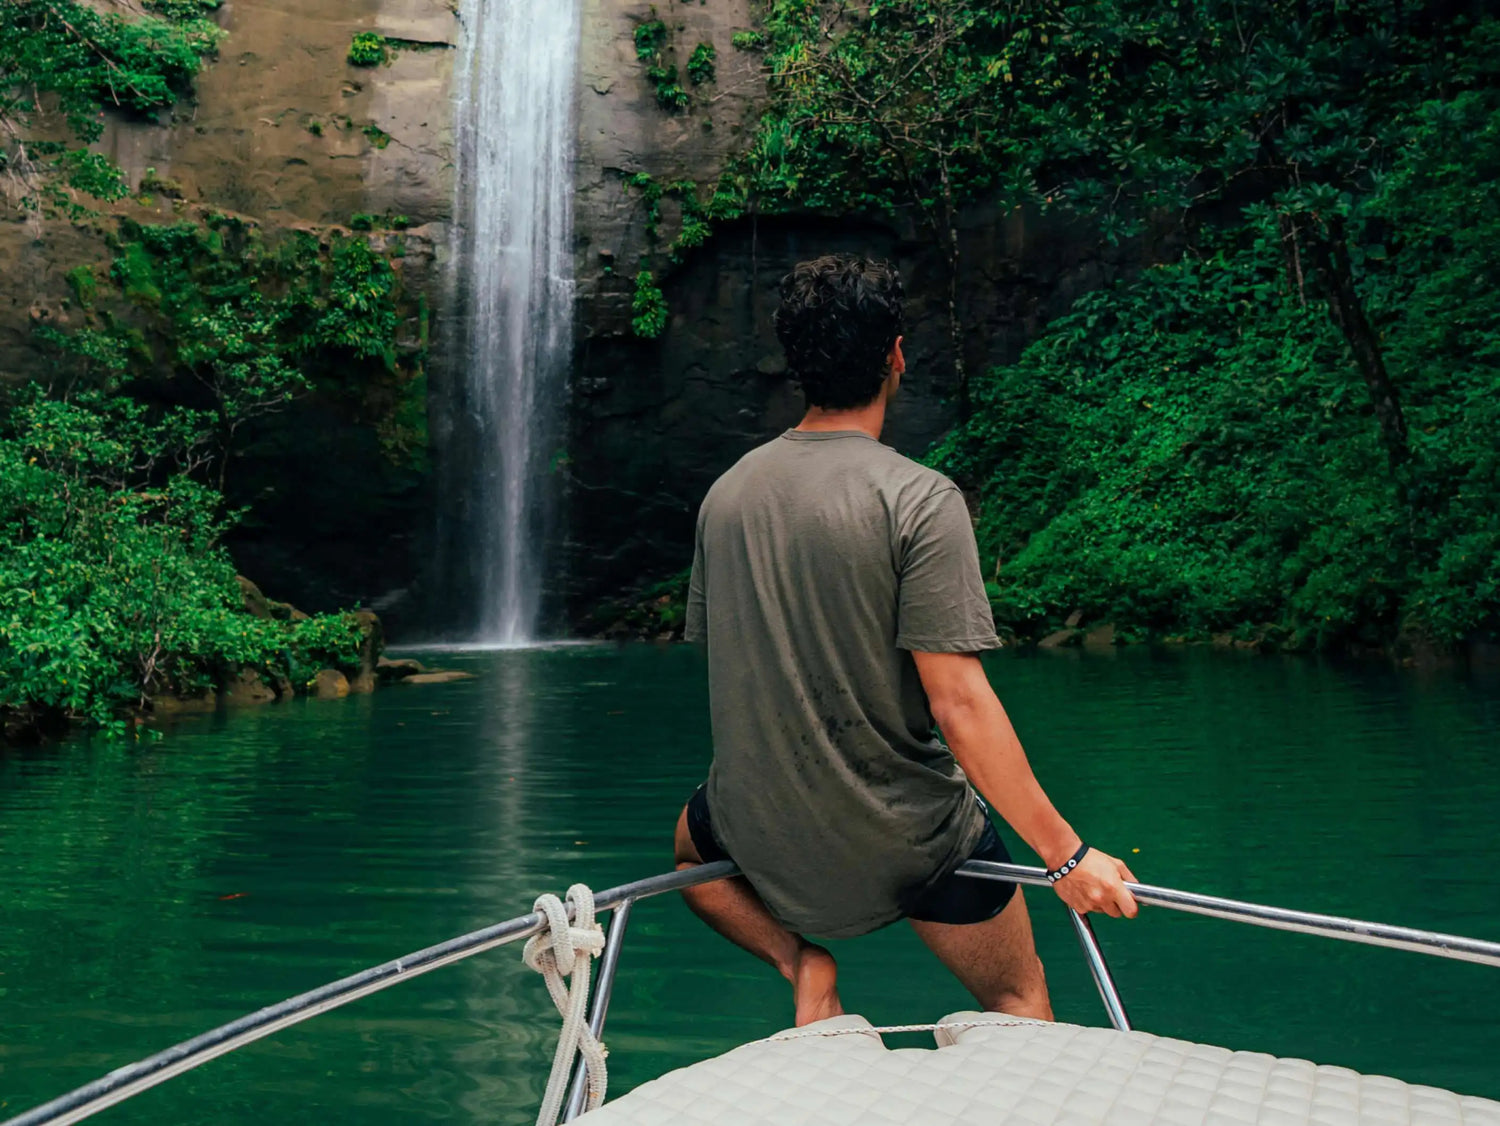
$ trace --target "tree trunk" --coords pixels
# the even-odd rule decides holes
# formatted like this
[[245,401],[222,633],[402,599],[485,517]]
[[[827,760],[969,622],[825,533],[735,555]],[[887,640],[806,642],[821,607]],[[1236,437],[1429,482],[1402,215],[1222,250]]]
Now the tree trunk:
[[963,352],[963,325],[958,309],[958,282],[960,253],[956,230],[950,229],[949,282],[948,306],[950,337],[956,381],[960,422],[967,421],[971,414],[968,374]]
[[955,376],[959,421],[966,423],[971,414],[968,374],[963,351],[963,325],[958,306],[958,292],[961,248],[957,228],[956,210],[945,161],[942,166],[943,208],[941,229],[937,231],[940,247],[946,241],[948,264],[948,320]]
[[1369,322],[1355,286],[1343,220],[1330,218],[1326,223],[1327,233],[1326,244],[1319,249],[1326,280],[1331,317],[1348,344],[1367,388],[1392,470],[1404,464],[1409,458],[1408,432],[1398,394],[1385,365],[1378,339]]
[[1284,264],[1289,287],[1296,295],[1301,306],[1306,307],[1305,277],[1301,257],[1300,229],[1295,217],[1283,212],[1278,215],[1278,228],[1280,233]]

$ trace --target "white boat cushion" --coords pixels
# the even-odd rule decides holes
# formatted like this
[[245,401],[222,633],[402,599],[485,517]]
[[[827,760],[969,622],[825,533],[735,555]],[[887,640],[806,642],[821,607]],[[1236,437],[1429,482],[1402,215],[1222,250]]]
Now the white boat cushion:
[[1181,1041],[1144,1033],[1017,1020],[996,1014],[960,1013],[945,1017],[935,1035],[939,1049],[887,1049],[874,1031],[826,1035],[840,1029],[871,1028],[861,1016],[843,1016],[747,1045],[648,1082],[587,1116],[590,1126],[661,1126],[703,1122],[721,1126],[845,1126],[849,1124],[980,1124],[997,1126],[1500,1126],[1500,1103],[1340,1068]]

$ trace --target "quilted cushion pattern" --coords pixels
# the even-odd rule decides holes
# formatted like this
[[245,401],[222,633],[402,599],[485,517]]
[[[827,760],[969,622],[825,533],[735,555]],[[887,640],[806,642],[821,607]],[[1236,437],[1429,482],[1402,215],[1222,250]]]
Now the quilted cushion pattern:
[[[1191,1043],[1147,1034],[1003,1019],[999,1023],[938,1032],[939,1049],[886,1049],[876,1033],[758,1041],[651,1081],[587,1116],[591,1126],[662,1126],[709,1122],[721,1126],[806,1126],[968,1124],[998,1126],[1500,1126],[1500,1103],[1302,1061]],[[861,1017],[844,1016],[808,1029],[870,1027]],[[981,1013],[949,1015],[942,1023],[983,1021]]]

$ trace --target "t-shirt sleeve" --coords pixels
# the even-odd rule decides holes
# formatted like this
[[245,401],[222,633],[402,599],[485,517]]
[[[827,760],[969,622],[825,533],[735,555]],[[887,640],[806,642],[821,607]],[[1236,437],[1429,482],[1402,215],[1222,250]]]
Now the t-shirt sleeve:
[[948,653],[977,651],[999,647],[991,609],[984,587],[972,523],[961,493],[954,487],[947,487],[923,501],[901,536],[897,634],[896,646],[909,651]]
[[690,642],[707,642],[707,612],[704,581],[704,559],[702,521],[700,516],[696,530],[694,555],[689,582],[684,631],[684,640]]

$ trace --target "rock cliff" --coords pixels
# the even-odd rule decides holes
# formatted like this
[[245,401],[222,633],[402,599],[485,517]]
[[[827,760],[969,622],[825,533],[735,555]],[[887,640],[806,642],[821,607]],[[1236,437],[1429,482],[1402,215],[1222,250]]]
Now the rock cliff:
[[[421,238],[440,243],[451,212],[451,113],[449,91],[458,17],[442,0],[227,0],[215,15],[227,34],[218,57],[199,75],[195,99],[152,122],[109,117],[99,149],[122,166],[133,189],[148,177],[171,184],[170,195],[149,191],[110,210],[144,221],[165,221],[198,205],[242,215],[268,228],[344,225],[354,213],[405,214]],[[0,273],[7,279],[0,305],[0,377],[32,377],[41,372],[30,332],[34,319],[68,319],[70,294],[63,274],[82,262],[106,260],[109,252],[95,233],[60,220],[0,222]],[[346,59],[353,33],[371,29],[393,41],[383,66],[352,67]],[[101,0],[100,6],[138,12],[130,0]]]
[[[754,127],[765,92],[759,53],[734,47],[734,34],[755,26],[752,1],[585,0],[580,60],[575,204],[577,335],[567,447],[558,469],[568,511],[553,570],[556,619],[577,621],[595,603],[661,579],[687,565],[696,505],[712,479],[750,447],[795,421],[800,407],[769,326],[779,277],[798,259],[837,249],[887,255],[901,263],[909,292],[908,381],[887,437],[898,448],[917,456],[955,421],[942,262],[912,231],[864,218],[749,216],[723,229],[659,278],[671,311],[665,335],[646,342],[630,332],[633,279],[643,255],[652,250],[640,193],[625,182],[632,173],[711,184]],[[345,225],[355,213],[405,216],[410,225],[401,280],[441,318],[443,294],[438,272],[446,251],[453,189],[452,77],[464,5],[435,0],[227,0],[216,15],[228,38],[198,80],[196,98],[155,122],[110,121],[101,148],[124,167],[133,186],[145,180],[172,185],[121,203],[112,211],[153,222],[208,208],[240,214],[268,230]],[[285,443],[289,498],[240,535],[241,567],[311,609],[351,600],[396,607],[421,566],[430,482],[375,471],[381,452],[357,415],[330,409],[304,423]],[[971,368],[1014,357],[1042,320],[1115,269],[1084,240],[1017,214],[998,216],[980,211],[967,216],[961,286]],[[36,377],[45,370],[30,333],[38,320],[67,325],[77,317],[64,275],[76,265],[109,260],[100,233],[58,221],[0,223],[0,379]],[[699,43],[715,48],[714,77],[698,86],[680,78],[691,101],[676,113],[664,110],[635,48],[636,27],[660,19],[664,25],[663,55],[681,72]],[[354,33],[383,35],[389,47],[382,65],[356,68],[346,58]],[[675,200],[662,202],[664,233],[680,221]]]
[[[647,173],[661,185],[684,179],[710,185],[752,132],[766,91],[759,52],[734,49],[734,33],[754,28],[755,5],[746,0],[694,5],[588,0],[582,49],[576,198],[578,334],[565,484],[570,514],[562,591],[575,619],[600,600],[661,580],[688,565],[696,506],[713,479],[752,446],[770,438],[800,417],[801,398],[789,381],[770,324],[780,278],[796,261],[835,250],[887,256],[901,265],[908,295],[908,377],[885,438],[902,452],[918,457],[956,420],[954,375],[945,304],[947,265],[914,231],[865,217],[750,216],[719,232],[661,280],[671,312],[667,330],[658,341],[641,340],[631,333],[631,301],[637,265],[653,248],[641,195],[626,184],[632,173]],[[1095,242],[1059,224],[1018,213],[998,215],[979,207],[964,217],[961,311],[967,330],[969,369],[1015,358],[1041,322],[1113,272],[1118,264],[1100,257]],[[634,29],[658,18],[666,24],[665,57],[681,69],[695,45],[709,42],[716,53],[716,80],[689,90],[690,104],[674,113],[662,108],[635,50]],[[681,214],[671,196],[662,201],[662,229],[670,235]]]
[[[196,81],[194,98],[152,121],[108,116],[98,148],[122,167],[134,194],[89,223],[15,218],[0,227],[0,381],[46,377],[50,360],[32,335],[38,322],[73,329],[84,322],[66,277],[78,265],[99,266],[112,258],[108,240],[119,218],[162,224],[221,211],[252,222],[273,239],[282,231],[347,228],[355,214],[404,217],[403,256],[395,265],[414,308],[439,287],[434,267],[446,244],[452,189],[450,84],[459,17],[439,0],[228,0],[213,14],[227,35]],[[425,506],[420,501],[421,481],[388,461],[369,422],[379,405],[315,398],[278,417],[275,481],[255,480],[256,497],[231,496],[233,503],[255,502],[254,518],[236,531],[230,545],[242,568],[315,610],[356,603],[391,602],[415,579]],[[353,35],[372,30],[388,42],[382,64],[354,67],[347,59]],[[124,0],[98,0],[98,6],[139,14],[139,5]],[[402,327],[411,348],[421,326]]]

